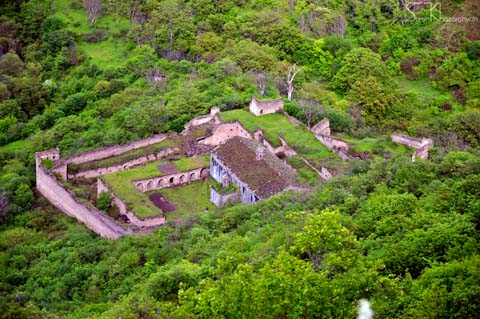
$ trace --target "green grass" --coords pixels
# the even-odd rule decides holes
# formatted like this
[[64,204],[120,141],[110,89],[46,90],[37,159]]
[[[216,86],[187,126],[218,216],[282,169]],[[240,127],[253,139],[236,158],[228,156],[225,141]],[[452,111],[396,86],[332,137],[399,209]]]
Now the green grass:
[[130,25],[130,21],[123,17],[117,20],[116,17],[106,14],[98,18],[94,26],[91,25],[85,10],[82,5],[79,9],[71,9],[71,1],[63,0],[54,1],[55,15],[67,23],[66,30],[70,31],[78,35],[91,33],[96,30],[104,30],[108,38],[101,42],[93,43],[87,43],[82,41],[79,45],[85,55],[89,58],[91,62],[103,68],[108,67],[118,67],[122,66],[128,57],[128,50],[125,45],[125,41],[120,39],[116,39],[112,36],[128,32]]
[[166,219],[169,221],[180,219],[194,215],[194,214],[204,212],[206,207],[210,210],[216,209],[215,207],[210,201],[210,192],[209,185],[214,184],[214,180],[209,178],[207,182],[194,181],[190,184],[182,186],[170,188],[149,192],[148,194],[156,193],[157,192],[164,196],[169,202],[175,205],[176,209],[172,212],[166,213]]
[[242,125],[252,133],[257,128],[261,128],[264,132],[265,138],[274,146],[281,146],[278,137],[282,137],[287,143],[292,148],[310,161],[314,162],[331,157],[336,157],[336,155],[328,150],[324,145],[320,143],[310,131],[302,127],[298,127],[293,124],[282,114],[270,114],[258,117],[245,110],[232,110],[219,114],[223,121],[228,121],[239,120]]
[[420,98],[426,101],[436,98],[441,96],[445,94],[438,90],[433,87],[428,79],[410,80],[404,77],[397,77],[398,82],[401,93],[406,93],[414,91],[418,94]]
[[210,156],[211,155],[201,155],[203,156],[186,158],[176,161],[172,162],[179,171],[185,171],[201,167],[209,166]]
[[[162,174],[157,166],[163,161],[156,161],[143,166],[124,171],[103,175],[102,178],[112,189],[127,205],[128,209],[134,211],[139,218],[158,216],[162,215],[162,211],[158,208],[149,200],[148,195],[137,190],[131,181],[153,177],[162,176]],[[179,171],[185,171],[209,165],[209,154],[194,158],[186,158],[175,161],[172,162]]]
[[378,156],[382,156],[386,153],[389,153],[395,156],[404,155],[410,155],[413,150],[401,144],[392,142],[389,135],[372,137],[368,137],[361,139],[356,139],[342,133],[341,138],[348,142],[352,147],[352,151],[359,153],[368,152],[375,156],[374,153],[378,153]]
[[0,146],[0,152],[11,152],[16,153],[16,152],[29,150],[31,146],[31,142],[29,140],[23,139],[25,140],[20,140],[13,142]]
[[125,46],[125,42],[121,40],[115,39],[110,38],[101,42],[95,43],[82,43],[81,47],[85,53],[90,59],[91,63],[95,64],[103,68],[110,67],[119,67],[123,65],[128,58],[128,51]]

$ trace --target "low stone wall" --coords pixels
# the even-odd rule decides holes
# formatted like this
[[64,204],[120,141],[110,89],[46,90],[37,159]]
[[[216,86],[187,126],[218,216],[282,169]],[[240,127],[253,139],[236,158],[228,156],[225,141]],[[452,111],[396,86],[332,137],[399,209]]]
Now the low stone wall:
[[417,149],[425,145],[429,144],[433,145],[433,144],[432,140],[424,138],[423,139],[413,138],[402,134],[394,133],[391,136],[392,141],[395,142]]
[[60,184],[56,178],[41,165],[42,154],[36,153],[36,185],[39,192],[61,211],[70,216],[85,224],[85,226],[99,235],[106,238],[117,238],[132,232],[118,225],[115,221],[96,209],[88,206],[78,201],[73,194],[69,192]]
[[238,192],[233,193],[229,194],[221,194],[216,191],[213,187],[210,187],[210,201],[217,207],[222,207],[230,203],[235,203],[240,201],[240,193]]
[[428,159],[428,152],[431,147],[433,147],[433,140],[426,138],[417,139],[419,138],[414,138],[404,135],[396,133],[393,133],[391,136],[392,141],[411,147],[416,149],[412,155],[412,161],[414,161],[417,157],[425,160]]
[[161,134],[159,135],[155,135],[151,137],[131,142],[130,144],[125,145],[121,145],[109,146],[96,149],[92,150],[69,156],[64,160],[65,164],[80,164],[96,160],[98,160],[114,156],[117,156],[130,151],[136,149],[162,142],[169,136],[165,134]]
[[335,152],[342,151],[346,152],[350,149],[348,143],[342,140],[334,138],[327,136],[319,135],[315,135],[317,139],[329,149]]
[[302,122],[286,113],[285,111],[284,114],[290,122],[296,126],[302,126]]
[[108,192],[112,200],[112,203],[118,207],[120,214],[126,216],[130,222],[132,224],[140,228],[145,227],[157,227],[165,224],[166,220],[164,216],[148,218],[142,219],[138,218],[134,212],[127,210],[127,206],[101,179],[97,179],[97,195],[100,195],[101,192]]
[[68,174],[68,178],[76,178],[81,177],[88,178],[92,178],[107,174],[130,169],[131,167],[155,161],[174,153],[180,150],[177,148],[169,147],[158,152],[158,153],[140,157],[123,163],[102,168],[93,169],[79,172],[74,174]]
[[138,180],[132,182],[139,191],[144,192],[166,188],[184,184],[188,183],[205,178],[209,175],[209,169],[206,167],[202,167],[191,170],[180,172],[173,174],[167,175]]
[[215,127],[214,131],[213,131],[212,135],[198,141],[199,144],[212,145],[219,145],[223,143],[229,139],[233,137],[238,136],[251,139],[252,138],[249,132],[237,121],[233,122],[223,123]]
[[183,133],[184,133],[194,127],[209,123],[220,124],[221,122],[220,118],[218,116],[219,112],[220,114],[220,110],[218,107],[214,107],[210,109],[210,114],[199,116],[193,119],[186,124],[184,125],[184,129]]

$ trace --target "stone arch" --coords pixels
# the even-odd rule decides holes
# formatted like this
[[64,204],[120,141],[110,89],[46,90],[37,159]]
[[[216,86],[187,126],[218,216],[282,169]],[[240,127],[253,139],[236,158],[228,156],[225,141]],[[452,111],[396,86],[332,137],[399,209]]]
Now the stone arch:
[[153,189],[153,185],[154,185],[153,181],[150,180],[150,182],[149,180],[146,186],[146,190],[148,191]]
[[169,178],[169,182],[170,184],[174,184],[175,182],[175,176],[173,176]]
[[157,188],[161,188],[161,187],[165,186],[165,180],[163,179],[159,179],[157,183]]
[[194,172],[193,171],[190,175],[190,181],[192,181],[196,179],[196,173]]
[[180,175],[179,180],[180,183],[184,183],[188,180],[187,179],[186,175],[182,174],[184,175]]
[[200,174],[200,178],[202,178],[202,179],[207,177],[209,176],[209,172],[208,168],[203,168],[202,170],[201,168]]
[[126,170],[128,169],[128,165],[124,164],[126,165],[123,165],[123,169]]
[[144,187],[143,183],[137,183],[136,186],[137,189],[142,192],[144,191]]
[[263,113],[263,109],[260,109],[260,112],[259,112],[261,116]]

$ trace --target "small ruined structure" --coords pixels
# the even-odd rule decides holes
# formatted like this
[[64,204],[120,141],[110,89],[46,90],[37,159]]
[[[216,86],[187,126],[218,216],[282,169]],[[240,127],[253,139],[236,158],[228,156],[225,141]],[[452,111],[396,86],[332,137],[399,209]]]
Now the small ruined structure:
[[209,145],[219,145],[223,143],[229,139],[233,137],[238,136],[246,138],[251,138],[250,133],[241,125],[239,121],[232,122],[222,123],[215,126],[211,135],[205,137],[196,141],[200,144]]
[[253,95],[249,108],[250,112],[257,116],[274,113],[278,112],[283,111],[283,99],[267,100],[262,100],[264,101],[257,100]]
[[424,160],[428,159],[428,152],[431,147],[433,147],[433,140],[426,138],[417,139],[419,138],[414,138],[404,135],[396,133],[393,133],[391,136],[393,142],[396,142],[416,149],[412,155],[412,162],[414,162],[417,157]]
[[348,143],[340,139],[336,138],[330,136],[331,132],[330,127],[330,122],[328,118],[324,118],[324,119],[310,129],[310,130],[318,140],[330,150],[336,153],[343,160],[347,160],[352,158],[349,154],[348,156],[349,147]]
[[217,148],[215,152],[211,155],[210,168],[210,174],[217,182],[223,182],[225,176],[238,187],[240,194],[240,201],[245,204],[251,204],[287,189],[292,189],[298,187],[299,183],[295,171],[287,164],[260,144],[254,140],[235,136]]

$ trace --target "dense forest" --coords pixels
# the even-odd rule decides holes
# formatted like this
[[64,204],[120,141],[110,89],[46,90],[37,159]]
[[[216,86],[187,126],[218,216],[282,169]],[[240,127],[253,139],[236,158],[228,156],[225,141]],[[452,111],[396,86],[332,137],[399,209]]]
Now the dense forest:
[[[359,299],[368,299],[377,318],[476,318],[480,312],[480,4],[477,0],[408,1],[400,0],[3,0],[0,5],[0,318],[355,318]],[[102,239],[49,204],[35,189],[35,152],[58,147],[64,156],[106,145],[123,144],[158,133],[180,132],[186,122],[218,105],[222,111],[245,108],[253,95],[264,99],[284,97],[286,111],[309,127],[327,116],[334,132],[371,156],[342,163],[338,175],[328,182],[311,179],[312,192],[286,192],[254,205],[236,205],[213,211],[192,214],[184,223],[164,226],[149,234],[123,237],[117,240]],[[412,162],[408,152],[391,152],[387,136],[394,131],[435,141],[429,159]]]

